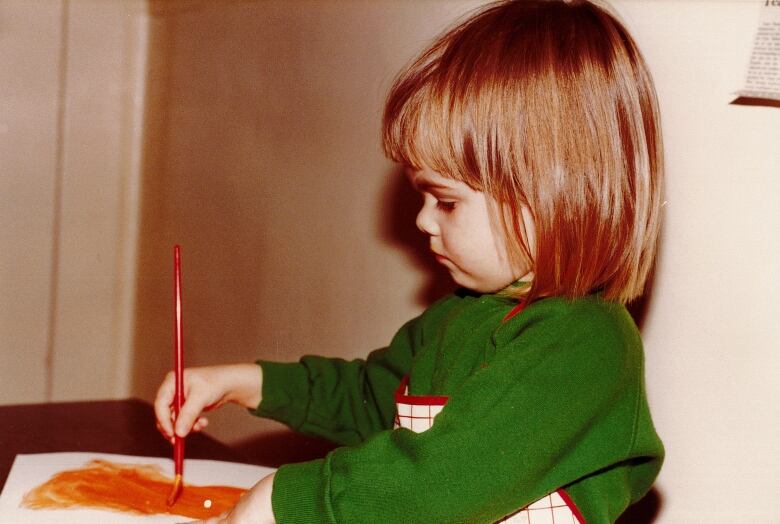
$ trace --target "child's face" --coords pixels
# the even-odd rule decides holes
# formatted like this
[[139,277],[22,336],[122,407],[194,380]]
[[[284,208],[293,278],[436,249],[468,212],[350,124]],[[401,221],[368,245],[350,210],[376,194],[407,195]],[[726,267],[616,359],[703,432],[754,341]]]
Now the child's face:
[[418,171],[408,170],[408,175],[416,190],[424,196],[424,202],[416,221],[417,227],[429,236],[430,248],[437,260],[447,268],[454,281],[461,286],[482,293],[498,291],[529,273],[529,267],[516,268],[510,264],[504,237],[495,231],[490,219],[489,204],[497,208],[492,198],[482,192],[474,190],[464,183],[443,176],[426,167]]

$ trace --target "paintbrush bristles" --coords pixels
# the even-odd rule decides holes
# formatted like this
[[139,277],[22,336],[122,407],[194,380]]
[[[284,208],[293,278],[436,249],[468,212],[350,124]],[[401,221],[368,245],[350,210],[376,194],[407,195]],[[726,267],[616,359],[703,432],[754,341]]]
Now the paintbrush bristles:
[[171,492],[166,502],[169,507],[174,505],[176,501],[181,493],[183,486],[182,477],[179,473],[175,477]]

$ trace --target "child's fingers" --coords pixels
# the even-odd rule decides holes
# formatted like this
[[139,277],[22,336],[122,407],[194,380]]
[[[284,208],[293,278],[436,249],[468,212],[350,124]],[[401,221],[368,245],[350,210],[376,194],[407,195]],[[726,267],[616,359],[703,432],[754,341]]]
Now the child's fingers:
[[197,421],[195,423],[192,428],[192,431],[199,432],[206,428],[208,426],[209,420],[204,417],[199,417]]
[[157,428],[164,438],[169,441],[172,445],[175,444],[175,439],[172,435],[165,433],[160,425],[158,423]]
[[166,438],[170,438],[173,434],[173,422],[168,418],[166,419],[157,419],[157,428]]
[[158,389],[154,404],[154,408],[157,421],[161,427],[164,434],[173,435],[173,425],[171,421],[171,404],[173,400],[174,390],[174,376],[172,372],[169,372]]
[[209,403],[207,397],[199,391],[192,391],[190,395],[186,400],[180,411],[174,427],[174,431],[176,435],[183,437],[187,435],[199,417],[205,406]]
[[170,440],[172,438],[170,434],[166,433],[164,429],[159,422],[158,423],[157,421],[156,426],[157,429],[166,440]]

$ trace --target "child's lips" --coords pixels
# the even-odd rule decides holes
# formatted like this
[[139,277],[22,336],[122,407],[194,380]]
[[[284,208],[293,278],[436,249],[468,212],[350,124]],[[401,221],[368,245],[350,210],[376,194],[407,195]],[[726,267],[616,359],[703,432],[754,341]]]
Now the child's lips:
[[430,252],[433,254],[436,261],[441,264],[451,263],[450,259],[446,256],[441,253],[439,249],[439,246],[431,244],[429,247]]
[[448,258],[434,251],[433,253],[434,255],[435,260],[439,263],[443,264],[450,261],[449,260]]

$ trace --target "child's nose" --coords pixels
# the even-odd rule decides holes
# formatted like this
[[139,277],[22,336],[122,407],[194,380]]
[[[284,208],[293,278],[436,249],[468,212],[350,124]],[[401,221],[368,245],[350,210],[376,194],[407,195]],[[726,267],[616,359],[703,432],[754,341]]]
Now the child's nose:
[[438,227],[432,215],[429,204],[426,202],[417,215],[415,223],[418,229],[425,234],[433,236],[437,234],[438,230]]

